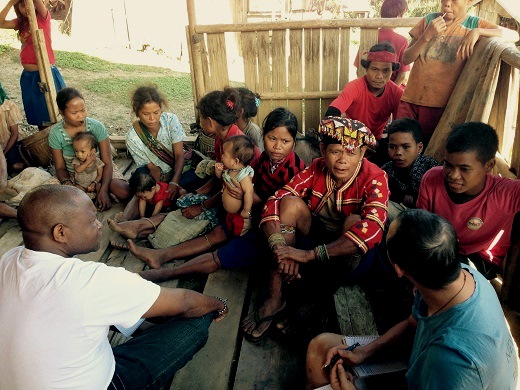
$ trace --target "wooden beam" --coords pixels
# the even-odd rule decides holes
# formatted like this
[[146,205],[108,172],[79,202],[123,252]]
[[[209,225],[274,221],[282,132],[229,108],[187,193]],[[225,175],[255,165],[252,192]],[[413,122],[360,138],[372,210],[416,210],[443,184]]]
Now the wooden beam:
[[292,92],[263,92],[259,93],[261,98],[266,100],[271,99],[285,99],[289,100],[312,99],[322,99],[320,98],[329,99],[333,99],[337,97],[342,91],[336,90],[338,91],[324,91]]
[[56,90],[47,51],[44,34],[42,30],[38,28],[33,0],[25,0],[25,4],[27,11],[34,48],[41,81],[39,87],[44,93],[50,120],[51,123],[56,123],[59,115],[59,113],[56,102]]
[[193,77],[195,81],[195,87],[194,91],[195,98],[194,100],[198,103],[205,93],[204,82],[204,75],[202,69],[201,57],[202,53],[201,46],[201,41],[203,40],[203,36],[195,32],[196,22],[196,17],[194,0],[186,0],[189,24],[188,25],[189,36],[187,44],[191,46],[191,54],[190,58],[192,61]]
[[384,28],[413,27],[422,19],[417,17],[412,18],[397,18],[393,19],[385,18],[361,19],[358,18],[352,19],[317,20],[299,21],[287,21],[265,22],[234,24],[204,25],[194,25],[194,32],[199,34],[208,33],[239,32],[267,31],[272,30],[305,28],[303,29],[331,29],[357,27],[362,28]]

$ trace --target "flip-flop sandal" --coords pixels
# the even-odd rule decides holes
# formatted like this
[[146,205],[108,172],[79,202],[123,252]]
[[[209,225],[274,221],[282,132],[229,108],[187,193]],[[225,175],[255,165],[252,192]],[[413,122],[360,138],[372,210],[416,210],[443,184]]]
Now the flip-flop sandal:
[[[272,315],[267,316],[260,319],[259,320],[257,311],[254,316],[256,325],[251,333],[242,332],[244,333],[244,338],[249,341],[253,343],[257,343],[264,338],[268,333],[272,326],[276,323],[276,319],[283,315],[286,309],[287,305],[286,304],[276,313]],[[252,332],[258,329],[259,325],[270,320],[271,324],[266,328],[262,334],[256,337],[252,335]]]
[[244,332],[244,338],[249,341],[253,343],[257,343],[267,336],[271,327],[273,326],[274,320],[277,314],[271,315],[264,317],[261,319],[258,318],[258,314],[256,312],[255,314],[255,320],[256,326],[254,330],[253,331],[257,330],[260,325],[265,322],[270,321],[272,321],[271,322],[267,328],[265,329],[263,333],[256,337],[252,335],[252,333],[253,332],[249,333]]

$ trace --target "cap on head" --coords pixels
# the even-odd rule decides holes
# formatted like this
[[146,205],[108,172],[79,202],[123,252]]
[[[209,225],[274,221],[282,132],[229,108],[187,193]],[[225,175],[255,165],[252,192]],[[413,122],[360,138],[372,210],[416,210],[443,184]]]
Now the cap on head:
[[352,119],[337,117],[326,117],[321,122],[318,129],[319,133],[325,136],[328,136],[337,140],[344,146],[347,151],[352,152],[358,147],[365,146],[372,148],[376,146],[376,139],[372,133],[362,122]]

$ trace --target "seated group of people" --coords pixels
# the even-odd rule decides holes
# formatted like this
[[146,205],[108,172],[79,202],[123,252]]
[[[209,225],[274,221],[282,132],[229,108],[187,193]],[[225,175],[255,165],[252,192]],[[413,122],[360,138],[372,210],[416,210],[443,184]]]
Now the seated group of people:
[[[49,139],[55,173],[62,186],[44,186],[31,191],[20,204],[18,215],[25,246],[12,249],[1,259],[0,316],[0,349],[7,351],[0,360],[0,382],[7,388],[142,388],[162,385],[205,344],[210,322],[224,318],[229,310],[225,300],[187,290],[162,288],[153,283],[192,273],[204,273],[255,265],[267,271],[266,300],[241,322],[244,337],[254,343],[264,338],[274,324],[280,324],[294,291],[304,291],[318,302],[329,297],[343,283],[376,274],[385,278],[389,271],[412,282],[416,292],[411,316],[368,345],[347,352],[342,335],[321,334],[309,344],[306,370],[309,389],[331,383],[332,388],[354,389],[345,366],[355,364],[396,345],[409,345],[411,354],[407,378],[409,388],[514,388],[517,379],[516,350],[489,279],[500,273],[510,243],[513,218],[520,209],[520,182],[491,175],[498,146],[497,132],[488,124],[473,122],[456,125],[447,139],[444,162],[420,155],[447,102],[418,102],[405,96],[426,96],[418,91],[425,84],[416,73],[432,71],[425,63],[413,68],[405,93],[389,79],[400,64],[390,43],[376,44],[361,62],[368,74],[348,84],[340,97],[332,103],[318,129],[321,155],[307,167],[294,151],[298,126],[297,117],[284,107],[271,110],[260,129],[251,122],[260,101],[250,90],[229,88],[208,93],[198,104],[200,125],[206,135],[214,137],[214,174],[204,183],[184,168],[183,129],[176,115],[164,111],[167,102],[155,87],[139,87],[132,96],[132,107],[137,118],[127,135],[125,143],[138,168],[129,186],[112,163],[108,134],[102,123],[88,117],[83,96],[75,88],[60,89],[56,100],[63,120],[51,128]],[[199,237],[161,250],[136,246],[133,240],[154,232],[167,216],[161,211],[194,194],[197,201],[181,210],[190,220],[216,208],[217,226]],[[112,230],[126,238],[125,246],[152,269],[135,274],[96,263],[82,262],[72,256],[99,249],[102,229],[95,212],[109,209],[114,199],[128,202],[123,212],[107,222]],[[404,62],[425,62],[423,49],[466,17],[465,8],[454,5],[427,17],[412,30],[412,44],[403,54]],[[110,325],[133,328],[142,318],[148,319],[131,340],[111,349],[106,336]],[[501,35],[501,29],[474,21],[468,40],[458,41],[466,58],[480,35]],[[168,260],[192,258],[174,269],[160,268]],[[336,354],[341,357],[329,371],[322,369]],[[460,263],[473,263],[479,271]],[[398,119],[386,126],[390,116]],[[386,127],[387,146],[382,139]]]

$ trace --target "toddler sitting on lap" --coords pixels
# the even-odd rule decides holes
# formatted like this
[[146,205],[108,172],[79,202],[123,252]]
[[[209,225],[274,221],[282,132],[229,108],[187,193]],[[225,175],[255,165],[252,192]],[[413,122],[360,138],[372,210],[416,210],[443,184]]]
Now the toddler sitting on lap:
[[254,145],[250,138],[246,136],[241,135],[230,137],[223,145],[222,163],[215,163],[215,173],[217,177],[235,186],[240,186],[243,192],[243,199],[236,199],[228,191],[225,185],[222,192],[222,201],[224,209],[227,211],[226,222],[226,226],[234,236],[240,236],[245,234],[251,227],[251,210],[253,203],[254,190],[252,180],[254,173],[253,168],[248,165],[254,156]]
[[100,182],[102,177],[104,164],[99,157],[97,157],[98,142],[96,138],[92,133],[86,132],[80,132],[73,138],[73,146],[76,157],[71,161],[74,168],[74,185],[83,191],[94,197],[101,186]]

